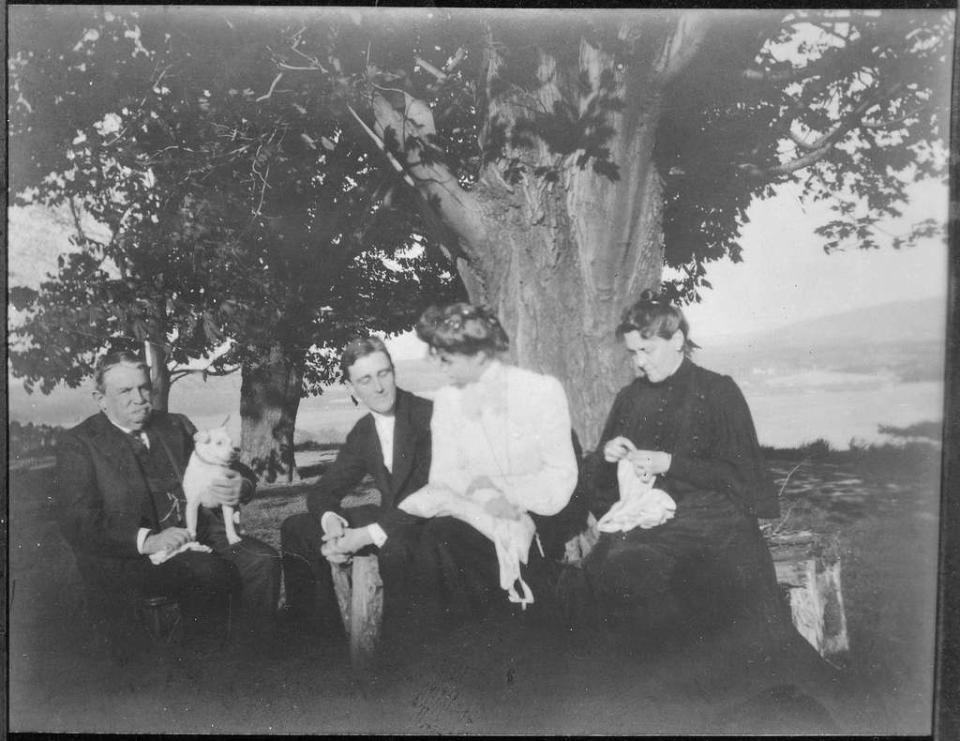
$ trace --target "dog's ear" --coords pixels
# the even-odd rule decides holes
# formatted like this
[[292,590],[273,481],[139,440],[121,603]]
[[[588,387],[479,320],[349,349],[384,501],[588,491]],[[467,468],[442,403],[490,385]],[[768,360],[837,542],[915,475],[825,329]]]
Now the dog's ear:
[[209,433],[206,431],[197,431],[193,437],[195,443],[204,443],[209,441]]
[[220,427],[225,427],[227,423],[230,419],[232,415],[228,414],[227,416],[221,424]]

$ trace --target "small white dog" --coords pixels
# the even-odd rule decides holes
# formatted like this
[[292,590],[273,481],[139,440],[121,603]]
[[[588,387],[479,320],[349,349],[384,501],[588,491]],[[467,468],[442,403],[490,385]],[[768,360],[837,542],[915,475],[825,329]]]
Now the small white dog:
[[[194,449],[187,466],[183,479],[183,487],[186,500],[186,525],[191,534],[196,537],[199,506],[216,507],[218,503],[209,492],[211,480],[223,473],[234,459],[237,452],[225,427],[221,427],[196,432],[194,436]],[[234,507],[223,504],[222,509],[227,538],[230,544],[237,544],[241,539],[236,530],[239,514]]]

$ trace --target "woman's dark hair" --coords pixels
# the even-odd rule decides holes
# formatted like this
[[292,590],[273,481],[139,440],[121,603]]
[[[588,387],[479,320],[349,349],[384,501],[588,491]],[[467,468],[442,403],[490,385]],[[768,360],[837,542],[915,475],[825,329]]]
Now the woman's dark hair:
[[122,349],[120,350],[110,350],[104,356],[100,358],[96,365],[93,376],[95,388],[102,393],[106,391],[104,380],[106,374],[111,368],[124,364],[137,366],[146,371],[149,378],[149,365],[136,353],[128,350]]
[[499,320],[490,308],[463,302],[459,302],[443,307],[430,307],[421,316],[416,326],[416,334],[420,339],[428,344],[433,352],[440,351],[466,355],[475,355],[482,352],[490,356],[505,352],[509,347],[509,339]]
[[641,293],[640,299],[624,310],[619,324],[616,329],[616,335],[618,340],[631,331],[638,331],[643,338],[658,336],[664,339],[670,339],[678,330],[682,332],[684,339],[683,352],[687,357],[699,346],[689,338],[689,326],[681,310],[666,300],[658,298],[654,292],[646,290]]
[[350,381],[349,370],[358,359],[377,352],[383,352],[393,368],[393,362],[384,342],[379,337],[360,337],[352,340],[346,345],[341,355],[340,368],[343,381]]

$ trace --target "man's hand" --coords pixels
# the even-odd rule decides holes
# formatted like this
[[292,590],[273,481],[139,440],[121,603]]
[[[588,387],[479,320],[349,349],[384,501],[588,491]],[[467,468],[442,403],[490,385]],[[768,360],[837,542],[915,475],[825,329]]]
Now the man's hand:
[[628,439],[622,436],[618,436],[608,441],[604,447],[604,459],[608,462],[616,462],[625,457],[631,453],[636,451],[635,445]]
[[484,511],[492,516],[500,518],[516,520],[520,519],[522,512],[519,508],[504,497],[500,496],[490,500],[483,505]]
[[174,527],[170,527],[159,533],[149,535],[144,539],[143,548],[144,553],[148,555],[159,552],[176,550],[186,543],[194,539],[194,538],[186,528]]
[[349,561],[354,553],[373,543],[368,530],[364,528],[346,528],[340,536],[329,533],[323,536],[324,544],[321,549],[321,553],[330,563],[343,563]]
[[351,559],[351,554],[340,551],[337,546],[338,539],[327,541],[321,548],[321,553],[328,562],[334,564],[348,563]]
[[236,506],[239,502],[244,479],[239,473],[230,469],[225,469],[221,475],[212,479],[208,490],[213,496],[217,503],[214,508],[223,505]]
[[653,476],[665,473],[669,470],[672,460],[672,455],[661,451],[635,450],[627,456],[633,465],[635,471],[642,480],[647,480]]
[[336,541],[338,550],[342,552],[353,554],[367,546],[371,545],[373,541],[366,526],[361,528],[347,528],[342,536]]

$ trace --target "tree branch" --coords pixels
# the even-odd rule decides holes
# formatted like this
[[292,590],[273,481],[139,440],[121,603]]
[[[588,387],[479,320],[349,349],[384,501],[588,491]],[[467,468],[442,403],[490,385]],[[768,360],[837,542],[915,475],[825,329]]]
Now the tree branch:
[[865,128],[870,129],[880,129],[900,123],[904,122],[915,117],[928,108],[926,107],[920,107],[909,112],[897,118],[884,121],[862,121],[860,125]]
[[392,153],[388,151],[382,139],[364,122],[353,108],[348,103],[347,108],[351,114],[377,146],[380,151],[384,153],[394,170],[401,175],[406,183],[416,189],[416,184],[410,175]]
[[283,72],[281,72],[276,75],[269,88],[267,92],[263,95],[255,99],[255,102],[260,102],[271,98],[273,93],[276,86],[283,77]]
[[[486,238],[486,229],[476,197],[461,188],[456,178],[445,165],[438,161],[425,162],[418,154],[416,162],[408,158],[404,169],[412,178],[417,191],[424,197],[424,207],[434,214],[449,231],[456,236],[457,243],[450,246],[455,257],[460,257],[469,262],[475,259],[470,246],[482,243]],[[375,93],[371,101],[377,128],[382,132],[393,130],[398,137],[399,152],[415,153],[429,146],[418,134],[408,132],[434,131],[435,127],[429,107],[425,103],[405,96],[408,103],[404,112],[397,111],[384,96]]]
[[415,56],[414,60],[416,64],[435,77],[438,81],[442,82],[448,80],[448,75],[421,57],[419,56]]
[[655,64],[654,69],[658,70],[658,78],[664,85],[674,79],[696,56],[700,50],[714,15],[701,10],[690,10],[683,13],[677,22],[676,29],[665,44],[660,56]]
[[813,143],[808,143],[790,131],[790,138],[802,148],[809,150],[808,154],[787,163],[770,168],[762,168],[749,163],[738,165],[738,169],[752,177],[775,177],[789,174],[806,167],[821,159],[838,143],[842,136],[857,127],[862,121],[864,115],[881,101],[894,95],[904,85],[898,82],[885,91],[875,91],[840,119],[837,124]]
[[837,66],[837,59],[856,54],[856,49],[864,45],[864,39],[850,43],[841,49],[833,49],[801,68],[794,68],[778,71],[753,68],[749,68],[743,71],[742,76],[746,80],[764,83],[774,83],[779,84],[796,82],[813,77],[820,76],[829,71],[835,71]]

